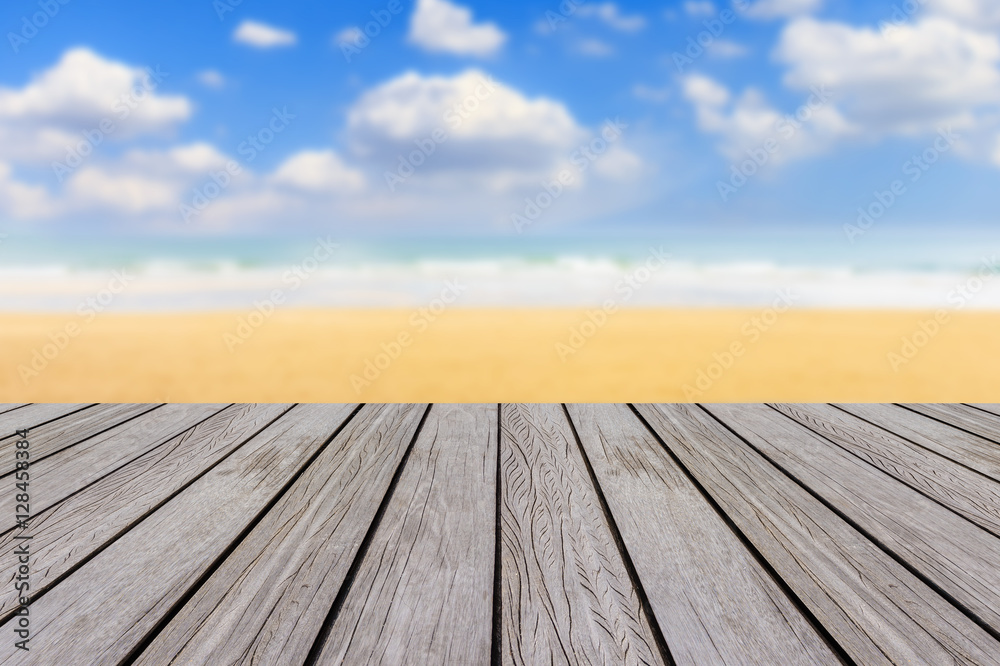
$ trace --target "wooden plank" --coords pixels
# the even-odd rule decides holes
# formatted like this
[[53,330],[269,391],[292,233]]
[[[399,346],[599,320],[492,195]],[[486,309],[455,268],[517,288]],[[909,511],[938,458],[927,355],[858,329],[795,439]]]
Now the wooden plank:
[[[825,422],[824,429],[840,439],[860,436],[836,418],[838,413],[846,419],[851,417],[830,407],[804,405],[782,405],[782,411],[797,416],[793,421],[762,405],[713,405],[706,407],[762,453],[834,507],[860,528],[997,633],[1000,634],[1000,540],[894,478],[889,478],[877,468],[804,428],[806,423]],[[913,466],[904,461],[897,466],[904,471]]]
[[[159,405],[151,404],[99,404],[63,417],[33,429],[29,434],[32,467],[38,464],[40,460],[138,416],[156,409]],[[0,470],[0,476],[10,475],[15,471],[14,450],[16,438],[9,438],[0,442]]]
[[0,444],[5,444],[7,439],[13,439],[16,430],[26,428],[34,430],[43,424],[90,407],[91,403],[83,403],[79,404],[31,404],[19,409],[0,414]]
[[370,405],[363,408],[213,574],[137,659],[139,664],[194,663],[217,663],[302,664],[325,620],[368,529],[427,407],[420,405]]
[[995,415],[1000,416],[1000,404],[990,403],[971,403],[970,406],[990,413]]
[[[826,405],[783,405],[773,405],[775,409],[827,439],[865,462],[962,516],[996,536],[1000,536],[1000,483],[936,453],[917,446],[891,433],[871,425],[853,416]],[[766,408],[755,406],[743,410],[746,415],[755,414]],[[880,483],[884,483],[883,477],[875,476]]]
[[673,657],[677,664],[745,664],[750,656],[758,663],[783,664],[840,664],[840,660],[793,603],[633,413],[624,405],[590,405],[567,405],[571,417]]
[[663,662],[653,632],[606,521],[598,497],[562,409],[556,405],[502,405],[501,409],[500,476],[501,568],[501,613],[500,658],[504,664],[569,663],[635,664],[658,664]]
[[904,404],[903,407],[972,433],[996,443],[1000,443],[1000,420],[995,416],[965,405],[947,404]]
[[14,410],[26,405],[28,403],[0,403],[0,415]]
[[[161,445],[223,409],[226,405],[198,404],[171,404],[144,414],[31,465],[30,471],[31,489],[31,515],[39,513],[150,450]],[[14,497],[11,493],[0,493],[0,529],[7,530],[16,525]]]
[[999,481],[1000,477],[1000,448],[993,442],[942,423],[895,405],[865,404],[839,404],[837,408],[859,417],[895,434]]
[[[15,650],[10,642],[0,647],[0,663],[39,664],[120,663],[186,594],[316,454],[354,408],[346,405],[304,405],[269,426],[205,475],[121,537],[31,605],[33,645],[40,647],[27,653]],[[0,629],[10,636],[12,619]]]
[[496,512],[497,405],[436,405],[432,409],[409,458],[369,548],[318,657],[317,664],[489,664],[491,655]]
[[[32,517],[30,524],[32,562],[31,599],[45,592],[56,582],[119,535],[134,527],[139,521],[287,410],[290,405],[242,405],[230,407],[189,429],[80,491]],[[14,558],[0,562],[0,581],[6,582],[0,593],[0,622],[6,621],[17,605],[17,594],[13,587],[18,565]],[[17,530],[10,530],[0,536],[0,552],[11,552],[17,545]]]
[[1000,664],[1000,644],[976,624],[776,468],[696,405],[641,405],[639,411],[669,447],[849,656],[859,664]]

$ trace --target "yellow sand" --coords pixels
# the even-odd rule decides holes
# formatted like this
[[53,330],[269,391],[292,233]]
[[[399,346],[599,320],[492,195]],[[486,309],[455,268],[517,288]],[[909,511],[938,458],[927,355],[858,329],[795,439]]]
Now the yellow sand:
[[[704,401],[1000,401],[1000,313],[953,313],[934,331],[930,312],[791,311],[761,322],[762,310],[624,310],[611,315],[602,327],[584,327],[590,338],[563,362],[556,343],[571,344],[571,330],[589,320],[582,310],[455,310],[446,312],[422,331],[409,310],[290,310],[276,312],[230,352],[223,336],[236,333],[238,321],[246,312],[202,314],[100,315],[89,323],[74,315],[0,315],[0,401],[681,401],[692,398]],[[396,358],[378,357],[382,347],[403,334],[411,336]],[[66,329],[67,324],[80,326],[74,337],[56,337],[66,348],[45,347],[54,332]],[[903,357],[903,337],[924,344],[907,350],[912,359]],[[387,367],[365,377],[366,359]],[[738,341],[743,353],[730,359],[723,354]],[[371,382],[355,391],[351,376]],[[889,353],[899,354],[898,372],[891,367]],[[34,360],[37,376],[22,378]],[[935,334],[920,336],[921,323]],[[697,394],[699,371],[704,374]]]

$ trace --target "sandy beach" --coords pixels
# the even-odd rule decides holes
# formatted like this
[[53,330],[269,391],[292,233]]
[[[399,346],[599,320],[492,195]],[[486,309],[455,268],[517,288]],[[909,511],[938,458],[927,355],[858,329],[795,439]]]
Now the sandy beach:
[[468,309],[449,310],[437,316],[413,310],[285,310],[254,318],[247,312],[144,314],[103,314],[89,321],[75,314],[0,314],[0,401],[667,401],[997,401],[1000,356],[989,353],[1000,341],[1000,312],[789,310],[781,313],[764,309],[624,309],[606,316],[580,309]]

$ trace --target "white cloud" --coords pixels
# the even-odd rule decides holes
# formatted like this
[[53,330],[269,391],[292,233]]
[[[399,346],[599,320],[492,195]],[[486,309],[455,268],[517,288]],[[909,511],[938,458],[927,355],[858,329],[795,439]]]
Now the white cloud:
[[607,57],[614,54],[614,49],[609,45],[599,39],[591,38],[586,38],[578,41],[575,46],[576,52],[589,57]]
[[394,166],[398,156],[414,150],[414,141],[429,139],[438,129],[448,137],[437,149],[433,160],[429,160],[424,170],[449,169],[467,171],[490,171],[505,167],[529,169],[545,168],[586,134],[562,104],[546,98],[528,99],[518,91],[494,80],[485,73],[472,69],[453,76],[426,76],[413,72],[405,73],[366,92],[348,112],[348,127],[356,154]]
[[356,45],[364,35],[364,34],[360,28],[355,26],[345,28],[334,35],[334,42],[337,46],[352,45]]
[[297,153],[284,161],[277,169],[271,178],[273,182],[304,190],[329,193],[362,190],[365,185],[365,178],[361,171],[349,167],[331,150],[307,150]]
[[[68,51],[50,68],[37,75],[21,88],[0,88],[0,159],[14,163],[43,163],[64,159],[69,151],[82,143],[98,144],[132,137],[141,133],[166,133],[191,116],[192,106],[186,97],[160,94],[156,90],[171,75],[159,68],[138,68],[104,58],[85,48],[76,48]],[[85,132],[94,138],[88,140]]]
[[632,182],[639,177],[644,167],[641,159],[634,153],[617,144],[611,146],[606,154],[594,162],[594,168],[596,173],[608,179],[623,182]]
[[197,80],[203,85],[210,88],[217,89],[224,87],[226,82],[225,79],[221,73],[215,70],[205,70],[197,73]]
[[695,104],[702,126],[706,124],[703,119],[705,112],[716,109],[728,103],[730,98],[730,92],[722,85],[707,77],[699,75],[690,75],[683,82],[684,96]]
[[134,174],[113,173],[97,166],[83,167],[72,175],[67,184],[67,191],[76,204],[104,208],[109,208],[130,214],[135,214],[167,209],[178,204],[181,190],[178,185],[158,178]]
[[46,217],[52,214],[54,208],[47,192],[44,187],[22,183],[11,178],[12,172],[10,165],[0,162],[0,212],[17,219],[33,219]]
[[848,119],[876,135],[885,133],[906,134],[936,131],[939,125],[952,124],[958,127],[970,127],[976,124],[977,113],[985,107],[995,107],[1000,100],[1000,42],[996,36],[964,28],[946,19],[927,17],[911,25],[903,25],[885,35],[872,28],[858,28],[835,22],[822,22],[809,18],[796,19],[785,28],[775,56],[790,67],[784,78],[787,85],[802,90],[820,84],[830,86],[837,98],[837,105]]
[[921,0],[926,6],[928,11],[937,15],[953,19],[973,28],[995,28],[1000,27],[1000,5],[994,0]]
[[295,45],[298,39],[294,32],[251,20],[243,20],[232,35],[235,41],[257,48],[273,48]]
[[68,209],[97,208],[132,215],[151,213],[175,214],[184,194],[210,177],[211,172],[223,172],[230,159],[208,143],[194,143],[163,150],[130,150],[117,159],[100,161],[82,166],[67,178],[63,203]]
[[581,17],[595,17],[613,29],[625,32],[636,32],[646,26],[646,19],[640,15],[623,15],[617,5],[612,2],[586,4],[580,6],[577,12]]
[[706,0],[701,1],[689,0],[684,3],[684,10],[689,16],[696,17],[703,17],[712,16],[716,13],[716,9],[713,3]]
[[493,23],[474,24],[471,9],[443,0],[419,0],[410,23],[409,41],[427,50],[437,52],[446,52],[460,55],[487,56],[498,52],[507,39],[507,35]]
[[749,88],[736,99],[726,87],[707,77],[700,75],[690,75],[683,80],[684,97],[694,104],[699,129],[721,137],[720,150],[730,160],[746,159],[748,150],[758,149],[772,139],[779,147],[770,163],[774,165],[822,152],[845,137],[853,135],[856,131],[839,113],[829,100],[821,101],[817,95],[803,101],[813,105],[807,109],[805,104],[791,113],[784,114],[769,106],[760,92]]
[[187,119],[191,113],[191,103],[183,96],[162,96],[155,93],[156,88],[171,75],[158,68],[139,68],[108,60],[85,48],[75,48],[66,52],[54,66],[38,75],[21,89],[0,88],[0,124],[14,123],[35,126],[46,125],[63,129],[90,129],[103,118],[126,119],[131,131],[158,131]]
[[748,49],[742,45],[728,40],[720,39],[716,39],[707,47],[707,51],[712,57],[724,59],[731,59],[743,57],[749,53]]
[[814,12],[822,6],[824,0],[755,0],[749,7],[742,11],[745,16],[758,19],[770,19],[793,16],[797,16]]

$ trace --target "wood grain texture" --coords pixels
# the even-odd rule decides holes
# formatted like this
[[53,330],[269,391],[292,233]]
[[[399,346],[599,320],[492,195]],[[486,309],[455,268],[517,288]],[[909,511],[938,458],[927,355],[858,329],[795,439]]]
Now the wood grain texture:
[[990,403],[971,403],[970,406],[990,413],[995,415],[1000,416],[1000,404]]
[[0,414],[0,445],[6,444],[8,439],[12,439],[16,430],[25,428],[34,429],[48,422],[91,407],[90,403],[81,404],[31,404],[21,408]]
[[321,664],[489,664],[491,654],[496,510],[497,412],[495,405],[435,405],[428,416],[349,592],[337,616],[317,661]]
[[[45,648],[17,654],[11,643],[0,644],[0,663],[77,665],[120,663],[146,636],[309,461],[353,410],[351,405],[305,405],[294,410],[295,418],[280,418],[54,588],[31,605],[33,644]],[[0,630],[10,635],[10,620]]]
[[301,664],[310,651],[402,458],[427,407],[423,405],[380,405],[364,407],[221,565],[140,656],[137,663],[159,666],[170,664]]
[[989,440],[1000,445],[1000,418],[992,414],[965,405],[951,404],[904,404],[903,407],[957,427]]
[[[1000,536],[1000,483],[944,457],[827,405],[784,405],[774,405],[774,409],[818,434],[872,466],[946,507],[996,536]],[[743,414],[757,414],[761,408],[755,405]]]
[[655,664],[663,663],[651,627],[612,536],[596,492],[560,405],[502,405],[500,454],[501,588],[501,661],[506,664]]
[[[146,452],[160,445],[223,409],[226,405],[196,404],[174,404],[153,410],[94,436],[31,465],[31,515],[41,512]],[[15,527],[14,508],[14,495],[0,492],[0,529],[6,530]]]
[[689,405],[642,405],[637,408],[663,440],[851,658],[859,664],[1000,664],[1000,643],[790,479],[698,407]]
[[840,660],[704,497],[627,406],[621,405],[568,405],[568,409],[676,664],[746,664],[749,654],[761,664],[840,664]]
[[848,416],[830,407],[803,405],[781,405],[783,412],[796,414],[794,421],[762,405],[712,405],[706,407],[765,455],[822,498],[886,548],[994,630],[1000,634],[1000,540],[896,480],[837,446],[804,429],[802,422],[815,423],[831,416],[824,429],[848,438],[848,431],[839,427],[836,415]]
[[[35,428],[29,434],[31,457],[33,469],[43,459],[113,427],[157,408],[156,404],[101,404],[76,412]],[[5,461],[0,467],[0,476],[12,474],[15,469],[13,452],[16,438],[8,438],[0,443],[0,460]]]
[[4,414],[10,411],[17,409],[26,405],[26,403],[0,403],[0,415]]
[[[98,481],[33,517],[30,522],[32,562],[32,598],[36,597],[86,558],[129,529],[149,513],[287,410],[291,405],[240,405],[230,407],[191,428]],[[1,562],[0,575],[0,622],[7,621],[18,603],[13,584],[18,562],[10,558]],[[0,535],[0,552],[10,552],[17,546],[16,529]]]
[[1000,482],[1000,447],[996,443],[895,405],[875,404],[839,404],[835,407],[865,420],[886,430],[988,476]]

